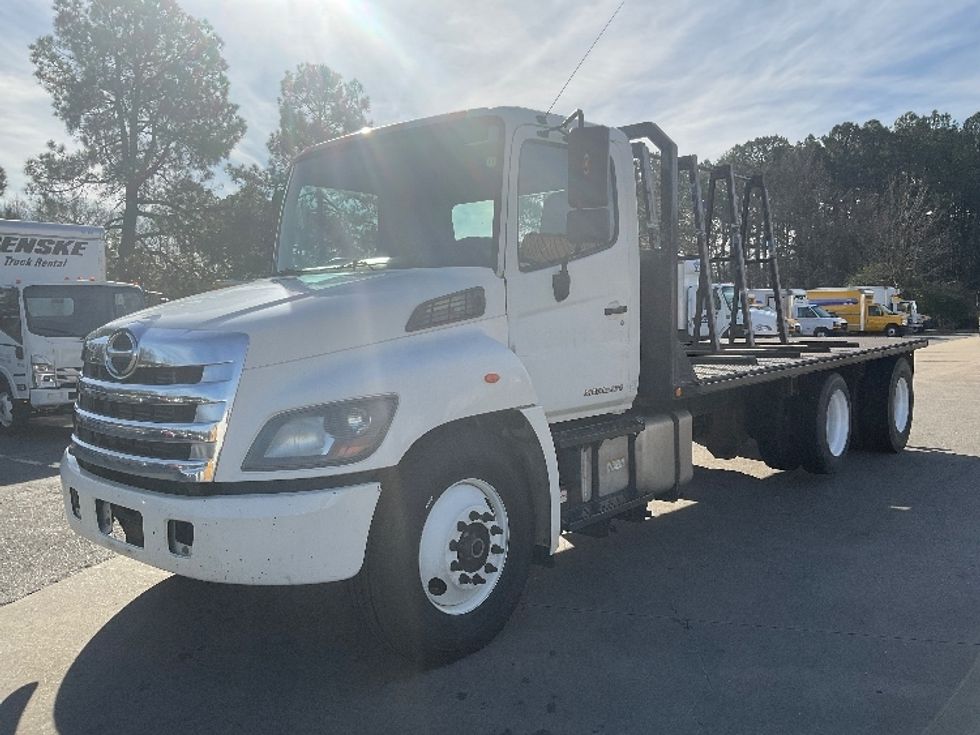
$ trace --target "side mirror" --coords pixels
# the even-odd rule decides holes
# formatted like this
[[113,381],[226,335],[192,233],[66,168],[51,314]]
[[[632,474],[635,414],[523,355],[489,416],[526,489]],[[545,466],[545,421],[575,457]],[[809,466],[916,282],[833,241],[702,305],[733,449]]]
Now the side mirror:
[[567,215],[566,230],[568,240],[575,245],[584,244],[608,243],[612,236],[612,215],[610,207],[610,193],[611,184],[609,127],[594,126],[575,128],[568,133],[568,200],[571,208]]
[[609,161],[610,153],[609,128],[599,126],[574,128],[568,134],[568,199],[571,209],[583,209],[609,207],[610,171]]

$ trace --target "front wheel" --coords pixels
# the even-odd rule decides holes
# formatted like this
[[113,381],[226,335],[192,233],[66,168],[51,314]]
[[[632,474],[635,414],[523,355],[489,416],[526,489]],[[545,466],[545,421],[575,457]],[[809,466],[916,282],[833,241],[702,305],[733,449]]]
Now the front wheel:
[[828,336],[828,329],[821,327],[819,327],[814,330],[814,337],[824,338]]
[[417,452],[399,468],[397,481],[387,483],[383,490],[371,531],[364,567],[354,583],[355,598],[365,617],[392,649],[427,666],[449,662],[485,646],[504,626],[519,600],[529,572],[533,541],[531,510],[526,485],[513,467],[513,458],[496,446],[444,434],[444,442]]
[[12,433],[21,429],[27,424],[29,416],[29,406],[25,403],[15,399],[12,392],[6,382],[0,377],[0,435]]
[[901,330],[899,326],[894,324],[890,324],[886,326],[884,331],[886,336],[891,337],[895,337],[900,336]]

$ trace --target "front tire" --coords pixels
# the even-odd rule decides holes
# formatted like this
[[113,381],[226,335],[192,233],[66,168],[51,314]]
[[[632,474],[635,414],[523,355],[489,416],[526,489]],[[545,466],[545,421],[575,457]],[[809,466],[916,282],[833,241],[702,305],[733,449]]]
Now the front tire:
[[850,393],[847,383],[839,373],[832,373],[820,384],[811,384],[811,390],[819,388],[803,398],[803,408],[800,415],[800,429],[802,464],[807,471],[817,474],[834,474],[842,467],[851,441],[852,409]]
[[896,337],[901,335],[901,329],[898,325],[890,324],[886,326],[884,331],[885,335],[889,337]]
[[12,434],[24,428],[28,422],[30,409],[27,404],[14,398],[13,393],[6,381],[0,378],[0,435]]
[[828,329],[821,327],[819,327],[814,330],[814,337],[822,338],[828,336]]
[[527,487],[514,467],[513,459],[499,446],[474,437],[443,435],[441,442],[416,451],[399,467],[397,480],[385,483],[371,530],[364,567],[354,582],[355,599],[367,620],[391,649],[426,666],[444,664],[482,648],[503,628],[518,603],[529,572],[533,542],[532,516]]

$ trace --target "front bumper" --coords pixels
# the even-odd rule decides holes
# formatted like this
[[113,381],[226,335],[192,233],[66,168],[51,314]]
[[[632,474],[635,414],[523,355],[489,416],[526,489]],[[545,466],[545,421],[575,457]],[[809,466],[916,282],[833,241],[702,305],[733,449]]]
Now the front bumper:
[[[255,585],[286,585],[330,582],[350,578],[361,569],[373,513],[380,493],[380,483],[365,483],[342,488],[285,493],[195,497],[172,496],[129,487],[93,475],[80,468],[74,457],[66,451],[61,464],[61,478],[67,519],[73,530],[83,537],[133,559],[184,576],[208,581]],[[107,520],[112,506],[121,508],[122,519],[133,525],[134,511],[139,514],[140,533],[123,540],[118,530],[110,536],[112,522]],[[192,543],[188,546],[187,524],[193,526]]]
[[30,389],[30,402],[32,407],[37,408],[50,408],[69,405],[74,403],[77,397],[77,388]]

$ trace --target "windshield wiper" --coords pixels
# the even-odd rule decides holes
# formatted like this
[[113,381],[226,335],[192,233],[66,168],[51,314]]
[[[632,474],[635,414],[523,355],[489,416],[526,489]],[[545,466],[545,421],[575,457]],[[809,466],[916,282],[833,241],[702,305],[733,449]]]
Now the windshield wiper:
[[317,266],[303,268],[282,270],[276,272],[275,276],[295,276],[340,269],[350,266],[348,264],[335,264],[331,265]]
[[387,262],[382,263],[378,262],[371,262],[373,259],[354,259],[345,263],[338,263],[320,266],[314,266],[305,268],[281,270],[276,273],[277,276],[295,276],[311,274],[321,272],[347,270],[355,271],[359,268],[366,268],[372,270],[387,267]]

